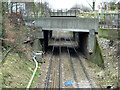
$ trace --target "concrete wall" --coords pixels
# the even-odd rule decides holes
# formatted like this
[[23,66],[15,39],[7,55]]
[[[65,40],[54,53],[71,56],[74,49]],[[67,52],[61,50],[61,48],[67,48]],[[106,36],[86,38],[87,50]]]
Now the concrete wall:
[[[96,36],[94,36],[94,40],[92,41],[90,40],[89,33],[81,33],[80,31],[79,36],[79,42],[78,40],[79,44],[79,48],[84,55],[85,55],[87,59],[101,67],[104,68],[104,61],[101,50],[98,43]],[[90,54],[89,49],[92,45],[93,47],[92,46],[93,52],[91,53]],[[89,42],[91,41],[92,42],[91,46],[89,46]]]
[[89,56],[89,60],[94,63],[103,68],[104,68],[104,61],[101,50],[99,46],[99,44],[97,38],[98,37],[95,37],[95,41],[94,44],[95,42],[94,49],[93,53],[88,55]]
[[39,39],[43,39],[44,37],[43,33],[42,28],[36,28],[34,34],[35,38]]
[[87,33],[85,32],[79,32],[79,46],[82,51],[84,54],[84,56],[85,54],[87,58],[89,53],[93,53],[95,44],[94,41],[95,43],[95,31],[93,30],[89,30],[91,31]]
[[71,17],[51,17],[47,18],[43,18],[35,20],[35,25],[36,27],[49,28],[54,28],[69,29],[87,29],[88,30],[95,29],[95,32],[97,32],[98,24],[98,19],[94,18],[85,18]]
[[34,40],[33,49],[33,51],[37,53],[37,52],[42,51],[42,47],[41,43],[39,39],[35,39],[37,40]]

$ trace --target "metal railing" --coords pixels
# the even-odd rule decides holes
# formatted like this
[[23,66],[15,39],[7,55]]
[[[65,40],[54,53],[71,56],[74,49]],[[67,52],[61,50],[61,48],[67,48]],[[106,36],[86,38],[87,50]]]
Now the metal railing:
[[49,16],[77,16],[80,12],[80,11],[76,9],[74,10],[75,9],[70,10],[64,9],[66,10],[60,9],[62,10],[54,10],[49,12]]
[[118,29],[120,28],[120,13],[106,13],[104,14],[99,14],[98,18],[99,20],[99,28],[105,28]]

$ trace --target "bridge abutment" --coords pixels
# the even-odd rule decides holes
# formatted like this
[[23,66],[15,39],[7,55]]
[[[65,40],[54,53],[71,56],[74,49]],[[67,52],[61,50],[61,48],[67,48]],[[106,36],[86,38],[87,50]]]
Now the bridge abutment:
[[75,32],[73,32],[73,40],[75,40]]
[[97,40],[96,33],[95,35],[94,31],[90,31],[89,33],[81,32],[79,32],[79,39],[78,44],[79,42],[79,48],[80,50],[84,55],[87,59],[101,67],[104,68],[104,61],[101,50],[99,46],[99,44]]
[[103,68],[104,68],[104,59],[102,55],[101,49],[98,42],[97,37],[95,34],[95,40],[94,45],[95,43],[94,48],[94,50],[92,54],[89,54],[89,58],[88,59],[92,62]]

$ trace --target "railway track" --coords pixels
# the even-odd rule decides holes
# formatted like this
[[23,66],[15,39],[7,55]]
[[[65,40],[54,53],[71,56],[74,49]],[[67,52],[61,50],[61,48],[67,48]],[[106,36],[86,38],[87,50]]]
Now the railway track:
[[[49,64],[50,62],[49,67],[46,79],[45,86],[45,90],[47,90],[49,83],[50,75],[52,66],[53,58],[53,57],[55,46],[53,46],[52,51],[51,58],[50,56],[50,60]],[[56,38],[55,37],[54,44],[56,42]]]
[[[72,69],[75,82],[76,82],[76,87],[79,88],[78,84],[77,75],[76,75],[74,67],[71,56],[68,46],[67,44],[67,50],[69,57]],[[65,42],[67,42],[66,39],[65,37]]]
[[[53,45],[52,51],[50,59],[48,71],[45,84],[45,90],[47,90],[49,88],[60,88],[61,90],[62,86],[62,73],[61,68],[62,70],[61,65],[61,44],[59,44],[59,47],[56,47]],[[72,76],[73,76],[75,82],[75,86],[76,88],[80,88],[79,83],[79,81],[80,83],[79,78],[82,78],[77,74],[76,73],[77,71],[74,65],[75,65],[72,55],[74,54],[72,52],[71,54],[71,49],[67,46],[69,45],[66,45],[66,49],[69,57],[71,69],[73,70],[71,70],[73,74]],[[85,77],[87,81],[88,79],[89,85],[92,87],[90,88],[94,88],[92,83],[89,77],[85,67],[75,47],[74,46],[72,41],[71,38],[69,38],[68,39],[64,38],[64,41],[67,42],[68,40],[69,39],[69,41],[70,41],[72,46],[72,50],[73,50],[75,55],[76,55],[78,62],[80,62],[80,66],[82,69],[83,74],[84,72],[84,77]],[[60,42],[61,40],[61,38],[57,39],[55,37],[54,41],[54,45],[56,42]]]
[[[45,86],[45,90],[49,89],[47,88],[52,88],[50,89],[55,88],[60,88],[61,89],[62,88],[62,84],[61,71],[61,47],[59,44],[59,47],[57,47],[53,46],[52,50],[52,54],[51,55],[49,67],[46,79]],[[55,37],[54,43],[55,43],[57,39]],[[61,40],[59,37],[59,42]]]
[[[61,90],[62,86],[62,78],[61,65],[61,45],[59,45],[59,84],[60,90]],[[61,41],[61,38],[59,38],[59,41]]]
[[[79,59],[80,65],[81,65],[86,77],[90,84],[91,88],[95,88],[94,87],[91,80],[90,79],[85,67],[79,55],[78,54],[78,53],[74,46],[70,37],[69,36],[70,43],[71,41],[72,48],[73,48],[75,53],[76,53],[78,61]],[[76,82],[76,86],[78,82],[76,78],[78,78],[74,76]],[[71,64],[73,64],[72,62]],[[74,70],[72,71],[74,72]],[[68,47],[67,46],[67,48],[68,48]],[[74,74],[74,75],[75,75],[76,74]]]

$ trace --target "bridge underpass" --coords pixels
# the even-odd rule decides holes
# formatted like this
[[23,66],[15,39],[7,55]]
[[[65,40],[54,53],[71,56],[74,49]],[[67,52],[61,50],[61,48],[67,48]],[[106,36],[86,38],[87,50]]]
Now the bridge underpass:
[[[99,47],[97,43],[96,35],[98,32],[97,33],[98,25],[98,19],[94,18],[86,18],[70,17],[49,17],[44,18],[36,19],[33,21],[35,22],[34,25],[37,29],[38,28],[36,32],[39,40],[40,39],[42,38],[39,38],[40,34],[43,33],[43,37],[42,40],[44,44],[44,48],[46,52],[48,47],[48,42],[49,38],[53,37],[52,36],[52,32],[55,31],[64,31],[73,32],[73,39],[78,39],[79,46],[79,50],[81,50],[81,52],[85,55],[88,60],[90,60],[95,63],[98,64],[98,65],[103,67],[104,66],[103,63],[104,63],[103,59],[101,55],[101,52],[99,51]],[[78,36],[78,38],[75,37]]]
[[[72,35],[70,31],[70,33],[67,31],[57,31],[57,30],[55,31],[54,29],[53,34],[51,39],[49,38],[47,39],[49,39],[48,42],[49,40],[48,45],[48,49],[46,53],[50,53],[53,54],[51,53],[55,54],[56,55],[52,58],[56,58],[57,55],[59,58],[60,50],[61,47],[61,61],[63,66],[64,66],[66,67],[62,68],[62,73],[64,73],[64,68],[67,69],[68,69],[67,65],[68,67],[70,64],[70,68],[72,67],[73,69],[69,69],[69,71],[66,71],[70,73],[71,72],[71,76],[70,76],[72,81],[74,82],[74,79],[76,83],[77,83],[81,82],[80,81],[79,79],[78,82],[77,82],[76,78],[77,79],[80,77],[75,75],[78,75],[76,74],[75,74],[80,68],[77,69],[75,66],[81,67],[81,65],[79,65],[79,60],[78,60],[75,52],[73,48],[73,45],[74,47],[77,51],[78,54],[78,48],[77,48],[78,44],[76,43],[74,43],[76,42],[72,40]],[[75,87],[83,87],[80,85],[80,84],[77,86],[76,84]],[[78,65],[74,65],[76,64],[75,61],[78,61]],[[54,47],[55,52],[53,53],[53,49],[52,48]],[[72,74],[74,77],[72,80]],[[65,80],[62,80],[62,82],[65,82]],[[65,75],[68,76],[65,78],[69,77],[69,75]],[[78,73],[81,75],[82,75],[82,73]],[[72,72],[75,73],[73,75]],[[62,84],[63,86],[64,88],[64,84]],[[68,58],[69,53],[70,55]],[[64,77],[66,76],[61,75]],[[88,82],[87,85],[89,86]],[[75,44],[76,44],[77,44],[76,47]],[[49,37],[49,33],[48,36]],[[68,51],[68,55],[67,53]],[[66,62],[66,66],[65,64]],[[87,81],[86,79],[85,81]],[[81,57],[81,54],[80,55]],[[51,61],[52,63],[52,60]],[[54,60],[53,61],[54,63]]]
[[[81,52],[88,58],[88,55],[92,53],[94,49],[94,37],[91,37],[89,34],[89,30],[84,31],[86,30],[83,31],[85,32],[74,32],[75,30],[74,31],[67,29],[68,30],[60,29],[47,29],[43,28],[44,35],[44,39],[45,51],[47,51],[49,43],[48,43],[51,38],[53,38],[52,34],[50,33],[54,31],[59,31],[57,32],[61,31],[65,32],[64,31],[68,32],[72,32],[74,34],[72,36],[74,37],[71,37],[71,40],[75,41],[76,40],[77,41],[79,46],[78,46]],[[77,34],[78,37],[76,37]],[[88,41],[91,40],[90,42]]]
[[48,35],[49,33],[51,38],[52,34],[52,31],[56,30],[57,31],[70,31],[74,33],[73,36],[74,37],[75,37],[75,33],[79,33],[79,46],[80,48],[86,56],[87,58],[88,56],[88,54],[93,52],[94,50],[94,46],[95,34],[97,33],[98,23],[98,19],[94,18],[86,18],[70,17],[51,17],[47,18],[43,18],[37,19],[35,21],[35,27],[39,27],[44,33],[45,48],[47,48],[48,44]]

